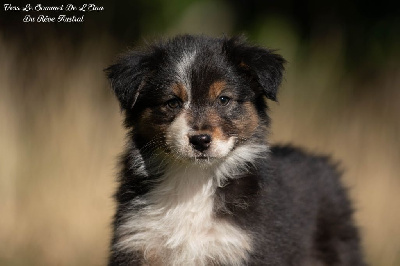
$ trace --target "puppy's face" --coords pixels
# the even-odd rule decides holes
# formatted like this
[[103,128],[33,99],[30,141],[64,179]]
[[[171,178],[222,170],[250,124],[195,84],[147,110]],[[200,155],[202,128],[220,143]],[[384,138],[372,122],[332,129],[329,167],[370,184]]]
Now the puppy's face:
[[138,105],[143,100],[147,102],[153,97],[154,104],[150,105],[143,104],[143,108],[138,113],[136,129],[144,145],[152,145],[152,141],[158,144],[154,145],[161,147],[178,158],[183,159],[210,160],[226,156],[236,146],[252,137],[259,125],[260,119],[253,101],[254,93],[248,88],[246,92],[247,96],[241,94],[245,87],[239,88],[227,79],[221,77],[220,79],[209,81],[199,87],[187,86],[178,78],[157,93],[149,88],[145,91],[142,99],[138,99]]
[[237,40],[208,39],[204,37],[182,36],[154,47],[146,53],[128,55],[117,64],[107,69],[114,89],[126,114],[126,124],[133,129],[134,142],[144,152],[160,151],[170,154],[174,159],[208,162],[224,157],[237,147],[249,143],[263,143],[269,118],[265,114],[265,96],[275,100],[276,89],[281,77],[283,59],[267,50],[248,46]]

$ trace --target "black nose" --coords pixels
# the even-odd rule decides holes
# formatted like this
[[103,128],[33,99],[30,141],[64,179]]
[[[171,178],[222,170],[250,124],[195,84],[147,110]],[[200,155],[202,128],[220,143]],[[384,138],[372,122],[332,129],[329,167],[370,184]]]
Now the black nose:
[[198,135],[194,135],[189,137],[189,140],[192,146],[197,150],[201,152],[209,148],[211,141],[211,136],[207,134],[200,134]]

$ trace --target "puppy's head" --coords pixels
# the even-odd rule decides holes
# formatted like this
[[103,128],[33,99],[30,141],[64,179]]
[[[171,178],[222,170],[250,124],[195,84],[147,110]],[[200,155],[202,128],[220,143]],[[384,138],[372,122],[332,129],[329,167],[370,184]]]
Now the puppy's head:
[[126,116],[125,125],[132,130],[132,137],[138,148],[145,152],[164,151],[176,159],[194,161],[212,161],[226,156],[237,147],[248,144],[264,144],[268,122],[264,97],[276,100],[277,89],[281,81],[284,59],[270,50],[248,45],[241,38],[221,39],[185,35],[154,45],[143,51],[133,51],[122,57],[118,62],[107,69],[108,76],[114,91]]

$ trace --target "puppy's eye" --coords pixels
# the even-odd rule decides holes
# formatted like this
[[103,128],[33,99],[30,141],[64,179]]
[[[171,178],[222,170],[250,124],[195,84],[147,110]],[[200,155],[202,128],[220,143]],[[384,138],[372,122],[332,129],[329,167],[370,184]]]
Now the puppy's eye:
[[166,102],[166,104],[167,104],[169,108],[174,109],[179,108],[181,107],[181,103],[178,99],[174,98],[175,99],[172,99]]
[[225,96],[221,96],[218,98],[218,102],[221,106],[225,106],[229,104],[227,103],[229,103],[231,99],[229,97]]

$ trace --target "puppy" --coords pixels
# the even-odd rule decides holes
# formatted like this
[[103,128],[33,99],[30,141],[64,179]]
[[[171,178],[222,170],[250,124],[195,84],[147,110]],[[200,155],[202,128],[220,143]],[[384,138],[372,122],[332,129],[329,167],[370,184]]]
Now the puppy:
[[267,114],[266,98],[275,102],[285,60],[273,51],[248,44],[241,38],[211,38],[203,36],[184,35],[154,44],[143,50],[129,52],[106,70],[113,89],[125,114],[125,125],[129,131],[126,150],[122,158],[122,170],[119,177],[119,188],[116,194],[117,207],[109,265],[360,265],[364,265],[361,254],[357,229],[353,226],[352,210],[345,191],[339,181],[339,174],[326,157],[313,156],[291,147],[270,146],[267,139],[270,120]]

